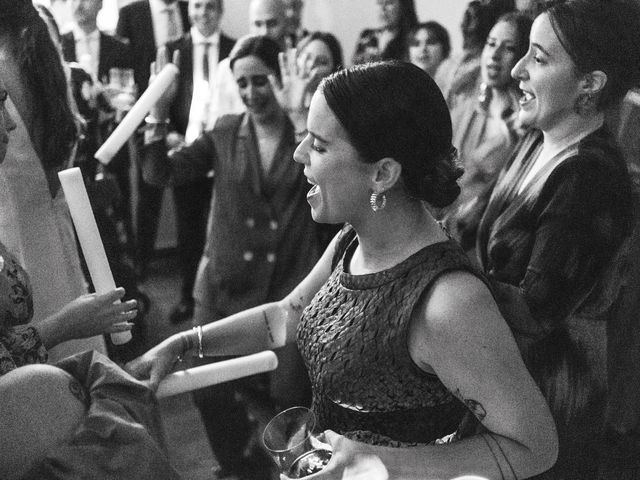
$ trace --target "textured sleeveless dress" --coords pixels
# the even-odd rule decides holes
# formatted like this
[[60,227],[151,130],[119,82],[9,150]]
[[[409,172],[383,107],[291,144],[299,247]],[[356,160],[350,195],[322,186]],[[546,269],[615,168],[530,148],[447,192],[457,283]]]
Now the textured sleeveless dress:
[[467,408],[451,394],[436,376],[423,371],[411,360],[407,342],[412,312],[423,294],[442,273],[455,270],[473,271],[468,259],[458,245],[452,240],[429,245],[390,269],[372,274],[354,275],[348,273],[349,262],[358,244],[354,229],[346,227],[338,243],[331,276],[303,313],[297,332],[298,346],[306,365],[313,388],[313,409],[317,418],[316,431],[330,429],[354,439],[372,444],[396,446],[431,442],[456,430]]

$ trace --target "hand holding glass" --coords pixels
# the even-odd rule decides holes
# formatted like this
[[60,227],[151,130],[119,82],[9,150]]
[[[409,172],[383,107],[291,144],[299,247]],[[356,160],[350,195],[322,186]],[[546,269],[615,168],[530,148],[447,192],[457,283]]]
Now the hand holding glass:
[[331,459],[331,446],[322,443],[313,436],[313,431],[315,427],[315,416],[312,411],[304,407],[292,407],[275,416],[267,425],[263,434],[263,441],[266,448],[278,466],[282,474],[293,479],[302,478],[322,470]]

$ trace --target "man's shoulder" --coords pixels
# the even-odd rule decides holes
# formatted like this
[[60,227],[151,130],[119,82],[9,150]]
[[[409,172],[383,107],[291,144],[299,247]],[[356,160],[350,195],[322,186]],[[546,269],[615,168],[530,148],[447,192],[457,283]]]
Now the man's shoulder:
[[120,8],[119,13],[120,16],[134,16],[146,10],[150,11],[149,0],[136,0]]

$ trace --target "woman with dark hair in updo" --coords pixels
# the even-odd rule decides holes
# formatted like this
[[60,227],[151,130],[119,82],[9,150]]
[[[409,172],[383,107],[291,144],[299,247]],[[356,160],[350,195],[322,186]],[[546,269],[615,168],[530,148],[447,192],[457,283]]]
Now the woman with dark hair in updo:
[[[611,346],[634,342],[637,350],[638,327],[630,325],[626,333],[615,329],[618,297],[624,278],[621,246],[633,227],[634,213],[630,178],[622,154],[604,123],[604,110],[616,104],[640,79],[640,4],[624,0],[572,0],[554,3],[536,18],[531,29],[529,49],[511,72],[522,91],[518,120],[530,129],[500,174],[478,229],[477,248],[482,266],[494,283],[499,303],[516,336],[529,367],[551,406],[560,437],[560,459],[551,479],[639,478],[639,449],[618,461],[618,473],[610,477],[598,472],[599,460],[615,464],[606,435],[617,438],[631,427],[638,433],[638,408],[634,412],[611,395],[611,372],[617,372],[618,392],[637,405],[637,391],[628,390],[627,382],[638,381],[637,366],[618,371],[623,353]],[[625,448],[636,442],[631,433]]]
[[[556,459],[556,434],[547,405],[525,368],[512,335],[482,277],[475,273],[462,249],[443,232],[429,209],[448,205],[459,195],[449,112],[438,87],[425,72],[410,63],[369,63],[340,71],[324,79],[312,99],[307,122],[308,132],[293,155],[312,187],[306,197],[315,221],[333,224],[346,223],[309,275],[281,301],[268,303],[205,326],[201,332],[183,332],[170,337],[127,366],[130,372],[155,386],[181,355],[194,349],[210,355],[241,354],[278,346],[272,336],[286,331],[286,342],[297,341],[313,386],[313,407],[318,424],[334,451],[330,462],[316,478],[342,478],[344,468],[358,462],[362,453],[379,456],[392,479],[452,478],[471,473],[484,478],[500,478],[502,474],[524,479],[548,469]],[[459,439],[448,445],[434,445],[436,440],[455,431],[466,411],[471,411],[484,426],[483,433]]]

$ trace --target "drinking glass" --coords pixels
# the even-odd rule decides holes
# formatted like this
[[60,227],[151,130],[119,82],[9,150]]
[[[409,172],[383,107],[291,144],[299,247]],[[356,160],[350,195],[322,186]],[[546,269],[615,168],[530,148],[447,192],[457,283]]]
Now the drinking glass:
[[313,436],[313,431],[315,427],[315,416],[310,409],[303,407],[292,407],[276,415],[266,426],[263,435],[263,443],[277,465],[281,473],[292,479],[302,478],[322,470],[331,458],[331,446],[322,443]]
[[109,71],[109,78],[108,91],[107,95],[113,108],[120,114],[128,111],[135,102],[136,96],[136,89],[133,69],[123,68],[111,68]]

